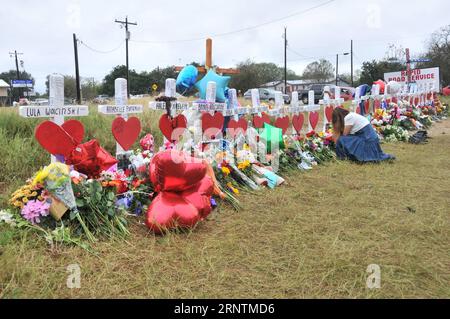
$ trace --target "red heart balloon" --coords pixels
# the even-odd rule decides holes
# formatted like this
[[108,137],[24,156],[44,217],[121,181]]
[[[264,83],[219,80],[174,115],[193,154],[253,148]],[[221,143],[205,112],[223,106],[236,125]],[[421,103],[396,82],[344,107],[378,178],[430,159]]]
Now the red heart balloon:
[[158,195],[152,202],[147,211],[146,222],[147,227],[159,235],[166,230],[177,227],[193,227],[201,218],[198,209],[192,204],[176,193],[165,192]]
[[319,113],[317,112],[310,112],[309,117],[309,121],[312,128],[314,130],[316,129],[319,119]]
[[157,154],[153,158],[150,167],[150,174],[152,183],[158,188],[157,191],[184,191],[196,184],[205,176],[207,167],[204,163],[187,155],[186,153],[174,150],[169,150]]
[[327,123],[331,123],[332,121],[332,114],[334,109],[333,106],[328,106],[325,108],[325,112]]
[[141,131],[141,125],[139,119],[136,117],[132,117],[127,120],[121,117],[117,117],[112,124],[112,132],[115,139],[119,144],[125,151],[129,150],[134,143],[138,138]]
[[264,127],[264,123],[270,124],[271,121],[269,115],[265,113],[262,113],[262,116],[257,116],[256,114],[253,118],[253,124],[254,128],[260,129]]
[[278,128],[282,129],[282,133],[285,134],[289,126],[289,117],[287,116],[283,117],[278,117],[275,122],[274,124],[275,124],[274,126]]
[[60,126],[74,139],[74,140],[77,144],[81,144],[84,138],[85,131],[83,125],[80,121],[71,119],[65,122]]
[[292,119],[292,123],[294,128],[299,135],[300,133],[304,123],[304,115],[302,114],[298,114],[300,115],[294,115]]
[[222,113],[218,112],[213,115],[209,113],[203,113],[201,118],[202,122],[202,129],[204,134],[206,138],[213,139],[215,139],[217,135],[219,135],[222,130],[224,122],[224,118]]
[[248,128],[248,126],[247,122],[245,118],[241,118],[237,121],[233,119],[229,121],[228,126],[228,131],[233,138],[237,136],[240,133],[238,132],[242,132],[242,134],[245,134]]
[[73,150],[77,146],[77,142],[60,126],[51,121],[45,121],[36,127],[35,133],[35,137],[41,146],[48,151],[51,155],[59,155],[68,156]]
[[206,218],[210,214],[212,210],[210,198],[214,191],[214,184],[209,176],[205,176],[197,185],[197,186],[184,192],[183,193],[183,197],[187,200],[197,208],[201,217]]
[[187,120],[185,116],[181,114],[173,118],[169,117],[167,114],[163,114],[160,119],[159,123],[159,127],[164,136],[170,141],[178,142],[183,134],[187,127]]

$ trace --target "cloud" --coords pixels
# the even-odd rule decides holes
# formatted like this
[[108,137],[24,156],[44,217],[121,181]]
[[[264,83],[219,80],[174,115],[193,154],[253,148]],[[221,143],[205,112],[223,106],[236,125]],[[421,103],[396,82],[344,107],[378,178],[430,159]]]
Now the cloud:
[[[131,27],[130,58],[130,67],[137,70],[150,70],[158,66],[185,64],[194,61],[205,62],[205,40],[173,43],[148,43],[139,41],[167,41],[200,38],[261,24],[318,5],[326,0],[310,1],[285,0],[276,2],[267,0],[191,1],[168,1],[144,0],[114,1],[71,0],[67,1],[45,0],[39,1],[23,0],[19,3],[12,1],[3,3],[0,18],[2,29],[2,40],[0,44],[0,71],[15,68],[13,59],[8,58],[8,52],[15,49],[24,54],[25,69],[36,78],[38,91],[45,91],[45,77],[51,73],[74,74],[74,65],[72,33],[76,34],[86,44],[95,50],[108,51],[118,47],[124,41],[125,33],[113,20],[124,19],[127,14],[129,19],[138,23],[137,27]],[[411,48],[413,56],[425,50],[425,41],[431,33],[448,23],[449,2],[431,0],[411,5],[410,1],[371,0],[367,1],[337,0],[321,8],[255,29],[213,38],[213,62],[222,67],[231,67],[248,58],[257,61],[273,62],[282,65],[284,56],[282,32],[287,25],[289,46],[293,50],[288,52],[289,67],[300,73],[309,62],[324,56],[335,64],[335,54],[349,51],[351,38],[354,42],[356,69],[363,61],[384,57],[388,43],[396,43]],[[96,53],[84,46],[79,47],[81,76],[101,80],[114,66],[125,63],[125,46],[107,54]],[[339,69],[348,73],[350,69],[350,57],[341,57]]]

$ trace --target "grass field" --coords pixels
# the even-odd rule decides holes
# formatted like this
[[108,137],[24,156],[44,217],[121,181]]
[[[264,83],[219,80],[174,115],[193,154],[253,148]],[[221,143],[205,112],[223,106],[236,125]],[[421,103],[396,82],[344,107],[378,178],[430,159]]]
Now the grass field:
[[[137,221],[132,227],[132,234],[126,241],[102,242],[95,245],[96,255],[75,247],[57,247],[52,249],[41,239],[30,233],[21,233],[6,227],[0,227],[0,298],[128,297],[143,298],[382,298],[450,297],[450,172],[448,168],[450,153],[450,120],[435,125],[431,132],[433,137],[427,145],[393,144],[383,145],[384,150],[397,156],[396,163],[377,165],[357,165],[346,162],[334,162],[305,173],[297,172],[287,177],[288,185],[272,191],[266,190],[253,194],[241,194],[243,209],[237,212],[222,206],[205,222],[189,233],[172,233],[164,237],[156,237]],[[21,119],[11,110],[0,109],[0,191],[2,205],[11,191],[42,165],[48,162],[49,157],[32,138],[35,121]],[[109,130],[112,118],[95,114],[83,119],[89,138],[96,137],[110,152],[115,148]],[[68,289],[66,267],[71,264],[79,264],[81,268],[81,289]],[[367,289],[367,266],[375,263],[381,267],[381,289]],[[155,113],[146,112],[142,117],[144,132],[158,132]]]

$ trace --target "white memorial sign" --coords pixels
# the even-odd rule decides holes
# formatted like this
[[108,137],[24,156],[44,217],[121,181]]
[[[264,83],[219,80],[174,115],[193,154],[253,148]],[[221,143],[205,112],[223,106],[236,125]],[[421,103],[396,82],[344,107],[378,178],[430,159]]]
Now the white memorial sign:
[[[88,116],[89,112],[88,106],[76,105],[64,105],[64,76],[57,74],[53,74],[49,76],[49,106],[21,106],[19,109],[19,115],[26,118],[52,118],[53,122],[59,125],[63,125],[65,117],[69,117]],[[56,162],[56,158],[52,154],[51,159],[52,162]]]

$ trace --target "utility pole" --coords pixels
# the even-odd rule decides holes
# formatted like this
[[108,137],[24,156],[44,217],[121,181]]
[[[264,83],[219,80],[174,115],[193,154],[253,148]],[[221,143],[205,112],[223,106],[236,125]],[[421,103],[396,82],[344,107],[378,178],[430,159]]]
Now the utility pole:
[[353,73],[354,71],[353,67],[354,69],[353,62],[354,64],[353,59],[353,40],[351,40],[351,86],[354,87],[354,77]]
[[287,94],[287,47],[288,43],[287,38],[287,29],[285,26],[284,39],[284,83],[285,85],[284,94]]
[[[13,54],[15,56],[16,72],[17,80],[20,80],[20,75],[18,59],[18,55],[23,55],[23,53],[18,53],[16,49],[14,52],[9,52],[9,53],[12,58]],[[19,100],[21,95],[20,91],[22,90],[19,90]],[[23,89],[22,92],[23,94]],[[12,88],[11,89],[12,91]]]
[[130,33],[128,27],[128,25],[132,25],[137,26],[137,23],[133,22],[128,22],[128,18],[127,15],[125,21],[121,21],[116,19],[115,22],[125,26],[126,36],[126,66],[127,72],[126,76],[127,82],[127,95],[129,99],[130,94],[130,90],[129,71],[129,62],[128,45],[130,37]]
[[339,54],[336,54],[336,84],[334,85],[338,86],[338,79],[339,71],[338,73],[339,63]]
[[77,104],[81,105],[81,92],[80,79],[79,70],[78,51],[78,47],[77,38],[75,33],[73,33],[74,52],[75,60],[75,66],[76,82],[77,100]]

